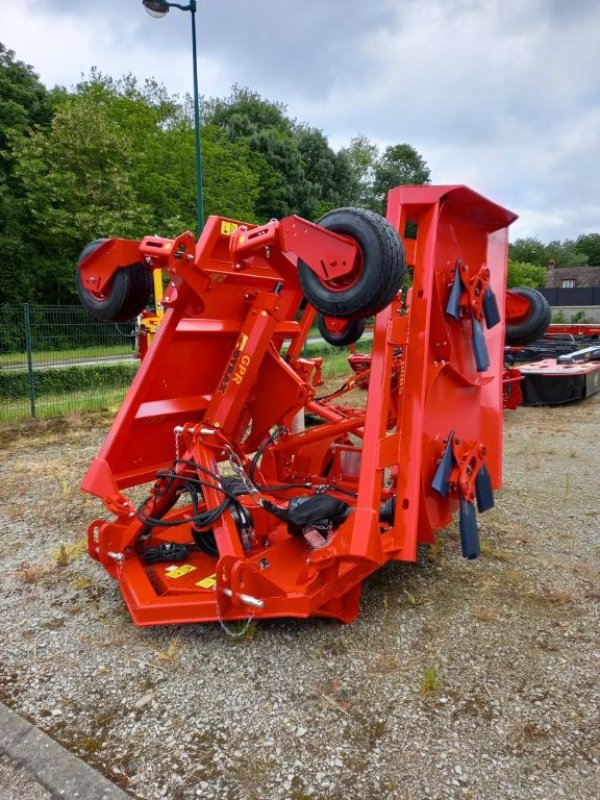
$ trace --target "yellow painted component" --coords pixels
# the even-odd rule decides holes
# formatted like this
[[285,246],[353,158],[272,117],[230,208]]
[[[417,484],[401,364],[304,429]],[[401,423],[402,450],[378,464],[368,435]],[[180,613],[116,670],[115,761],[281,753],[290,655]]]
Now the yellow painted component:
[[153,272],[153,279],[155,302],[155,313],[159,320],[164,316],[164,310],[160,304],[163,298],[162,270],[156,268]]
[[185,564],[177,568],[171,569],[166,569],[165,573],[166,577],[173,578],[179,578],[197,569],[197,567],[193,565],[189,564]]
[[141,326],[147,334],[151,335],[155,334],[160,324],[161,320],[159,317],[155,316],[144,317],[141,322]]
[[216,574],[213,574],[204,578],[196,583],[195,585],[201,588],[206,589],[210,589],[214,587],[216,583]]

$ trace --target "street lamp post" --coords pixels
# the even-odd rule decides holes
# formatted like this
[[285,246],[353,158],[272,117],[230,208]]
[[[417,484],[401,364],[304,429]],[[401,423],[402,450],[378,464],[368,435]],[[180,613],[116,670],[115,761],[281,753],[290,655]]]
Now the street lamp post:
[[157,19],[165,16],[171,7],[191,12],[192,43],[193,59],[193,89],[194,111],[195,147],[196,179],[197,214],[198,237],[204,228],[203,181],[202,168],[202,159],[200,135],[200,125],[198,79],[197,52],[196,25],[196,0],[190,0],[188,4],[184,5],[163,0],[143,0],[143,4],[149,14]]

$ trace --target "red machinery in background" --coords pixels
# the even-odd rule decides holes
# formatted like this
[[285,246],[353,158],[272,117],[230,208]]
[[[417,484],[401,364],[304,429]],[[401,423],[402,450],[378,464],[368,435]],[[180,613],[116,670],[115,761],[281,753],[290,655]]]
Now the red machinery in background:
[[[160,268],[170,277],[163,301],[165,316],[107,437],[83,481],[82,488],[102,499],[112,518],[94,520],[88,528],[88,552],[116,578],[135,623],[146,625],[246,618],[327,616],[350,622],[358,615],[362,580],[389,560],[415,561],[418,543],[429,543],[459,509],[462,553],[472,559],[480,553],[476,513],[490,508],[502,474],[502,388],[507,230],[515,215],[463,186],[399,187],[389,193],[387,221],[372,212],[344,208],[326,215],[317,226],[294,216],[259,227],[211,216],[197,244],[189,232],[175,239],[97,240],[83,252],[78,271],[78,290],[84,306],[101,319],[127,319],[147,305],[153,269]],[[360,334],[363,319],[376,314],[366,407],[344,403],[351,386],[323,392],[320,360],[300,356],[317,311],[348,341]],[[405,303],[400,292],[405,266],[404,248],[415,271],[412,292]],[[125,490],[149,483],[146,499],[136,506]],[[416,224],[416,240],[403,237],[408,222]]]

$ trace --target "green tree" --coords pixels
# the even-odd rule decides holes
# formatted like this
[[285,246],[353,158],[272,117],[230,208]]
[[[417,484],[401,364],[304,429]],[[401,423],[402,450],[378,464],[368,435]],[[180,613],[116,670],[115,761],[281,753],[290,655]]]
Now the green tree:
[[[71,93],[58,92],[55,97],[56,112],[49,131],[35,132],[29,137],[15,135],[16,172],[27,192],[26,205],[34,219],[45,302],[66,302],[74,297],[73,266],[81,249],[89,241],[102,236],[120,236],[136,238],[152,233],[173,237],[187,229],[195,230],[196,212],[194,134],[193,124],[184,105],[152,81],[140,86],[131,76],[117,81],[94,72]],[[206,212],[251,220],[254,213],[254,202],[258,194],[258,176],[252,168],[249,148],[232,142],[215,126],[202,128]]]
[[386,200],[388,191],[395,186],[402,185],[425,184],[430,182],[430,170],[426,162],[412,145],[405,143],[386,148],[382,155],[374,165],[373,193],[375,208],[380,213],[385,214]]
[[313,219],[334,208],[345,204],[352,187],[350,164],[346,156],[342,153],[336,154],[329,145],[326,136],[317,129],[306,126],[294,126],[293,135],[300,155],[305,179],[304,186],[305,192],[298,210],[302,216]]
[[[221,130],[212,125],[207,125],[202,128],[202,144],[204,171],[204,203],[206,215],[214,214],[248,222],[257,222],[255,205],[260,192],[258,172],[254,170],[251,150],[245,144],[230,142]],[[191,179],[193,172],[189,171],[186,176],[195,189],[195,183]],[[187,153],[192,153],[191,140]],[[190,129],[190,137],[194,134]]]
[[126,134],[108,118],[103,108],[74,96],[61,104],[48,131],[37,131],[28,137],[15,138],[14,145],[17,158],[15,170],[27,190],[26,203],[36,225],[35,236],[42,254],[46,302],[60,302],[74,296],[73,265],[79,251],[86,242],[104,236],[136,236],[150,221],[150,208],[138,202],[131,179],[131,143]]
[[232,142],[243,144],[252,152],[254,167],[258,174],[259,188],[255,206],[257,217],[263,220],[273,217],[282,217],[295,213],[312,220],[325,211],[344,202],[351,189],[351,176],[350,165],[345,154],[336,154],[330,147],[325,136],[321,131],[296,122],[287,116],[285,106],[265,99],[248,89],[235,86],[229,98],[213,100],[206,104],[205,121],[220,128]]
[[510,259],[516,262],[544,266],[547,264],[547,258],[545,246],[540,240],[534,237],[520,238],[509,245],[509,255]]
[[566,239],[562,241],[555,240],[549,243],[545,246],[546,263],[551,260],[554,260],[557,268],[568,268],[584,266],[588,264],[588,256],[583,252],[578,251],[576,245],[575,241]]
[[15,302],[35,299],[35,285],[36,251],[31,234],[33,223],[25,202],[25,189],[14,171],[14,155],[12,149],[13,136],[26,136],[33,126],[43,127],[48,125],[52,115],[52,109],[49,94],[31,67],[15,59],[15,54],[0,43],[0,302]]
[[375,201],[373,195],[373,184],[376,164],[379,156],[378,147],[362,134],[352,138],[348,147],[339,152],[348,159],[350,174],[350,187],[347,197],[348,204],[352,206],[373,208]]
[[256,214],[261,221],[274,216],[285,216],[295,210],[300,192],[299,186],[304,178],[301,167],[301,157],[292,138],[292,122],[286,117],[284,105],[265,100],[259,94],[235,85],[229,98],[209,100],[205,105],[204,119],[206,124],[218,126],[231,142],[245,144],[253,154],[260,187],[255,206]]
[[508,288],[519,287],[524,287],[539,288],[545,286],[547,275],[547,269],[542,266],[530,263],[515,261],[509,258],[508,265]]
[[600,266],[600,233],[581,234],[577,239],[575,243],[575,248],[577,253],[587,256],[589,265]]

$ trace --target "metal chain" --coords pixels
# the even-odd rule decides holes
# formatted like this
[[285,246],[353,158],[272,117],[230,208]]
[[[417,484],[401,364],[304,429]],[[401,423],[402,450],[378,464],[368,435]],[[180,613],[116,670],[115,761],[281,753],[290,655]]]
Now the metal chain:
[[251,610],[242,628],[236,631],[229,627],[223,618],[221,612],[221,607],[217,596],[216,604],[217,606],[218,622],[220,627],[229,638],[234,639],[242,639],[247,633],[255,619],[253,611]]
[[228,445],[226,447],[227,456],[229,464],[236,477],[240,479],[250,494],[259,494],[259,491],[249,477],[244,469],[242,462],[238,454]]

